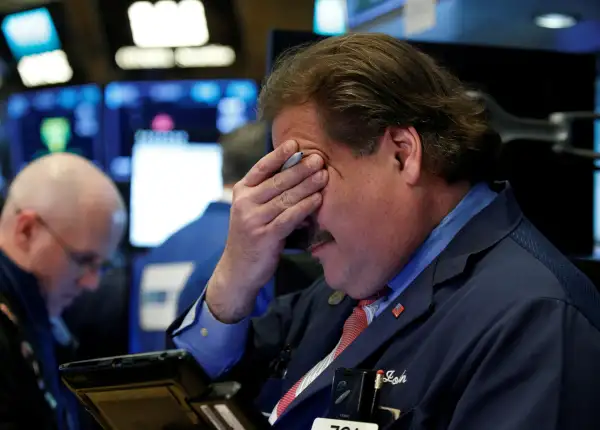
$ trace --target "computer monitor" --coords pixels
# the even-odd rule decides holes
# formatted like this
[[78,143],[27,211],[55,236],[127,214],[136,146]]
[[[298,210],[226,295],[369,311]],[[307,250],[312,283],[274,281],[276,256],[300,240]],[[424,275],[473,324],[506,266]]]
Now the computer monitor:
[[98,85],[82,85],[33,91],[11,95],[7,102],[7,129],[10,147],[12,170],[16,175],[24,165],[43,155],[60,152],[69,152],[81,155],[102,167],[101,123],[102,101],[102,93]]
[[163,137],[166,133],[147,131],[138,131],[132,152],[132,172],[130,202],[130,230],[129,235],[130,243],[136,247],[152,247],[157,246],[182,227],[195,219],[202,214],[210,202],[219,199],[222,194],[223,186],[221,176],[221,147],[216,143],[187,142],[187,132],[182,132],[182,141],[162,141]]
[[249,80],[190,80],[185,81],[133,82],[116,82],[108,84],[105,90],[105,120],[106,164],[113,179],[118,182],[131,182],[129,239],[132,246],[145,248],[156,246],[177,230],[201,215],[208,204],[221,196],[222,190],[220,147],[217,143],[222,133],[227,133],[256,118],[257,83]]

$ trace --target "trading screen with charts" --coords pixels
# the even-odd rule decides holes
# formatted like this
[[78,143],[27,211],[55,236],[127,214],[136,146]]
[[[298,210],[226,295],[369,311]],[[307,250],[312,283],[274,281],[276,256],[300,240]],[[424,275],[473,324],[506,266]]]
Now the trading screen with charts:
[[99,87],[94,85],[86,85],[42,90],[12,95],[7,101],[7,130],[10,142],[11,157],[13,172],[17,173],[26,164],[43,155],[60,152],[69,152],[82,155],[102,167],[101,138],[100,134],[102,103],[102,93]]

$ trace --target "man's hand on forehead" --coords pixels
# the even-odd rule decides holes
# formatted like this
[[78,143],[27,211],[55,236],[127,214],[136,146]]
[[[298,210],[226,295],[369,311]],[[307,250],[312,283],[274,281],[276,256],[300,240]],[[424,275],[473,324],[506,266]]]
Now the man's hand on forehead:
[[226,249],[209,285],[207,292],[207,302],[218,318],[226,322],[238,320],[244,317],[252,308],[256,295],[262,286],[272,277],[278,262],[285,238],[289,235],[318,209],[322,201],[321,191],[328,182],[328,173],[324,168],[324,160],[319,154],[313,154],[305,157],[297,164],[284,171],[280,171],[288,159],[299,151],[298,143],[294,141],[287,141],[277,147],[261,159],[234,188],[229,231]]

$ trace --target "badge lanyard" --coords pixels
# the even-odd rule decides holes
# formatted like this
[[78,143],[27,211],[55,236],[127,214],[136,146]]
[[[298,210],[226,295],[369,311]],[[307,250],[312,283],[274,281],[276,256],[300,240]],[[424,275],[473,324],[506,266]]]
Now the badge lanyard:
[[52,411],[56,413],[57,406],[57,402],[53,394],[47,389],[45,381],[42,374],[42,370],[37,360],[33,349],[30,343],[26,340],[23,332],[18,320],[6,301],[0,294],[0,312],[14,325],[17,330],[20,346],[20,353],[34,373],[39,390],[43,393],[45,399]]

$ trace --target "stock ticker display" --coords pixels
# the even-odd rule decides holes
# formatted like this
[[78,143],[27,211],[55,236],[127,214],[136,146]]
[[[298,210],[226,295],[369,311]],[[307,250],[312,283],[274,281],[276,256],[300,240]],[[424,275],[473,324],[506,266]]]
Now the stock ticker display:
[[102,92],[96,84],[47,89],[12,95],[7,102],[7,131],[9,136],[12,169],[15,174],[26,164],[46,154],[61,152],[69,152],[81,155],[102,167],[101,123],[102,101]]

